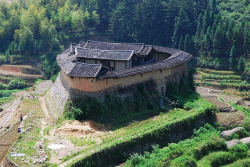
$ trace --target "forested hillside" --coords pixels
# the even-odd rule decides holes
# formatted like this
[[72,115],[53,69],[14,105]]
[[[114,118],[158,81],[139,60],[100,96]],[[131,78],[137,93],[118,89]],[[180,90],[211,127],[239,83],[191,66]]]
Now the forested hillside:
[[149,0],[65,0],[22,0],[9,4],[2,2],[0,6],[0,52],[3,56],[0,58],[7,62],[11,55],[22,55],[31,59],[40,59],[43,65],[47,79],[58,73],[58,68],[55,62],[55,58],[58,52],[62,51],[72,41],[78,42],[80,40],[87,39],[89,35],[97,34],[101,35],[105,34],[109,34],[114,42],[142,42],[150,44],[175,47],[193,54],[196,58],[198,66],[205,67],[210,67],[218,69],[232,69],[244,74],[245,80],[249,74],[250,62],[249,64],[250,28],[250,6],[248,0]]

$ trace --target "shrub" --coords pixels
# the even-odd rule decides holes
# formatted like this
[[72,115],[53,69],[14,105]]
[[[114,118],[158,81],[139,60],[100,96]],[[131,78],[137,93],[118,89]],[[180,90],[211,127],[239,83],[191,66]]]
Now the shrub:
[[250,132],[250,118],[248,117],[246,117],[243,121],[242,125],[246,130],[246,131]]
[[23,89],[29,87],[29,84],[26,82],[22,80],[18,79],[13,79],[15,80],[11,80],[8,85],[8,89],[10,90],[17,89]]
[[240,145],[236,145],[231,148],[229,152],[230,152],[230,153],[233,157],[235,160],[247,157],[248,146],[245,144],[238,144]]
[[0,90],[0,98],[6,98],[11,96],[16,90]]
[[192,72],[189,72],[187,76],[185,75],[182,76],[179,83],[173,83],[171,82],[166,85],[166,94],[170,99],[175,100],[180,99],[180,97],[187,97],[195,91],[194,85],[193,74]]
[[218,136],[214,136],[209,139],[210,140],[205,140],[205,142],[200,145],[198,145],[198,146],[194,148],[193,152],[196,159],[200,159],[202,157],[206,155],[210,152],[218,150],[226,150],[226,147],[225,140],[221,138]]
[[234,161],[232,155],[230,153],[226,152],[217,152],[216,154],[215,152],[210,160],[210,162],[211,166],[216,167],[220,167],[218,166],[224,165],[230,163]]
[[248,132],[244,129],[241,130],[236,132],[228,137],[227,140],[238,139],[242,138],[247,137],[249,136]]
[[8,87],[4,85],[5,84],[0,83],[0,90],[4,90]]
[[177,158],[171,162],[171,166],[180,167],[195,167],[197,166],[196,162],[194,158],[189,156],[182,156],[178,158]]
[[248,159],[243,159],[242,161],[242,159],[235,162],[231,164],[224,166],[225,167],[249,167],[250,161],[249,157]]
[[144,158],[142,155],[136,153],[136,154],[131,155],[128,161],[126,162],[128,166],[135,166],[141,162]]
[[93,120],[102,123],[108,123],[112,122],[112,124],[119,124],[130,121],[135,118],[136,119],[143,117],[150,116],[157,114],[161,112],[159,104],[160,99],[157,92],[153,92],[150,90],[148,90],[144,84],[139,84],[134,90],[132,95],[128,95],[127,97],[123,98],[115,94],[109,94],[105,95],[103,99],[98,99],[94,97],[88,96],[83,97],[85,98],[78,98],[74,99],[65,106],[66,110],[65,114],[67,118],[72,119],[76,119],[80,120],[87,119]]

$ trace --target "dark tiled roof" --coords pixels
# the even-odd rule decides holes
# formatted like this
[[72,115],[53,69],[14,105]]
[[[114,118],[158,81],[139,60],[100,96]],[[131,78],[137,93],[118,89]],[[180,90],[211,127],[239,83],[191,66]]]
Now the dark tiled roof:
[[[128,76],[140,74],[157,70],[165,69],[177,66],[184,63],[193,57],[189,54],[176,49],[163,47],[140,44],[132,44],[112,43],[89,41],[86,43],[80,43],[76,48],[80,47],[78,50],[78,55],[70,55],[70,49],[66,50],[57,56],[57,60],[58,64],[64,73],[69,76],[82,77],[98,77],[99,79],[116,78],[126,77]],[[135,67],[131,68],[112,71],[108,71],[107,73],[99,73],[103,65],[97,64],[87,64],[75,61],[78,57],[93,58],[99,59],[122,60],[129,60],[131,56],[135,53],[140,53],[137,55],[148,55],[152,50],[163,53],[167,53],[171,55],[168,59],[158,62]]]
[[79,48],[78,46],[77,51],[77,57],[86,58],[94,59],[111,60],[116,60],[129,61],[134,54],[134,51],[130,50],[105,50],[93,49]]
[[74,67],[70,72],[68,75],[69,76],[76,77],[80,77],[93,78],[97,76],[100,71],[102,67],[102,65],[100,64],[87,64],[79,62],[76,62]]
[[150,45],[145,45],[145,46],[142,50],[140,54],[141,56],[145,56],[149,54],[151,52],[152,48],[152,46]]
[[171,55],[179,51],[179,50],[172,48],[163,47],[159,46],[153,46],[153,49],[158,52],[171,54]]
[[101,70],[102,66],[101,64],[87,64],[79,62],[75,62],[75,55],[71,55],[69,54],[70,50],[68,49],[56,57],[59,66],[64,73],[69,76],[76,77],[89,77],[93,78],[96,77],[100,70]]
[[141,43],[110,43],[106,42],[90,41],[91,40],[87,41],[84,47],[85,48],[93,49],[108,50],[133,50],[136,54],[140,54],[143,49],[145,46],[145,44]]
[[177,66],[182,64],[187,61],[191,59],[192,57],[190,54],[183,52],[180,51],[176,53],[169,58],[165,60],[151,64],[139,66],[133,67],[133,68],[110,71],[105,74],[101,76],[99,76],[99,79],[118,78],[130,76],[140,74],[157,70],[165,69]]
[[66,50],[59,55],[57,57],[57,62],[62,71],[66,74],[68,74],[73,68],[75,64],[75,63],[72,62],[72,58],[74,58],[74,54],[73,56],[68,56],[70,51],[70,49],[68,49]]

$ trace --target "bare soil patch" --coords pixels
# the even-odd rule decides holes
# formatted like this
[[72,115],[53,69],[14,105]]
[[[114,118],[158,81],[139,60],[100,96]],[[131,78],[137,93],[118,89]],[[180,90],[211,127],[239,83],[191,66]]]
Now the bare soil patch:
[[197,87],[197,89],[196,89],[199,94],[203,97],[207,99],[210,103],[215,104],[217,106],[218,110],[225,112],[230,112],[232,108],[230,105],[226,103],[221,101],[219,98],[219,96],[215,93],[221,93],[221,91],[219,90],[210,89],[202,87]]
[[97,136],[101,135],[105,133],[105,127],[102,125],[95,123],[91,121],[86,121],[84,122],[75,120],[73,121],[65,121],[64,125],[63,125],[59,128],[55,130],[55,135],[64,136],[68,136],[85,137],[90,137]]
[[43,78],[40,71],[31,66],[27,65],[3,65],[1,66],[0,67],[0,76],[9,77],[18,77],[22,79],[30,81],[34,81],[34,80]]
[[239,111],[235,112],[227,113],[216,113],[216,117],[218,122],[221,126],[228,127],[232,125],[237,125],[242,124],[242,122],[246,116],[243,113]]
[[[91,145],[91,141],[90,143],[88,143],[90,139],[93,143],[93,144],[102,142],[102,136],[104,136],[107,131],[104,125],[101,125],[91,121],[87,121],[67,120],[68,121],[64,121],[63,125],[58,128],[53,129],[49,131],[49,136],[44,136],[49,140],[48,144],[48,148],[50,148],[51,157],[50,159],[50,163],[58,163],[56,164],[62,163],[62,159],[66,157],[68,155],[72,155],[70,154],[75,153]],[[77,144],[74,144],[73,141],[78,142],[86,141],[86,145],[82,144],[81,146],[77,146]]]
[[26,65],[1,65],[0,68],[0,70],[7,71],[15,72],[18,73],[22,73],[23,68],[24,69],[28,69],[32,70],[33,69],[32,66]]

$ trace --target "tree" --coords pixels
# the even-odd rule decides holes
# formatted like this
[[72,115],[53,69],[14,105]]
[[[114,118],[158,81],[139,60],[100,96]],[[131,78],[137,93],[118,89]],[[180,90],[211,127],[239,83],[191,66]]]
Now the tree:
[[178,47],[178,49],[183,50],[184,50],[184,43],[183,36],[181,36]]
[[178,43],[180,40],[181,35],[185,35],[189,33],[191,28],[190,19],[189,21],[188,15],[186,10],[185,5],[180,9],[180,11],[178,15],[175,20],[174,29],[174,33],[172,39],[173,46],[176,47],[178,46]]
[[188,33],[185,37],[184,44],[184,51],[189,53],[193,55],[195,55],[195,51],[194,44],[193,40],[189,34]]
[[236,51],[235,45],[233,45],[230,52],[230,56],[229,60],[230,66],[231,69],[235,69],[235,65],[234,67],[235,63]]
[[238,62],[237,69],[239,72],[244,72],[245,66],[245,60],[243,56],[241,56]]
[[28,27],[22,27],[24,28],[20,30],[19,39],[19,45],[21,53],[25,53],[26,54],[31,55],[31,54],[33,51],[33,41],[34,41],[32,32],[31,31]]
[[102,32],[104,32],[108,29],[109,23],[109,16],[110,18],[109,14],[110,16],[109,9],[109,1],[107,0],[99,0],[97,1],[97,5],[98,7],[97,12],[100,16],[100,23],[98,27],[98,30]]

